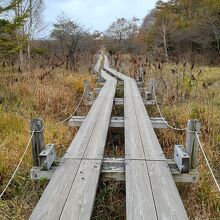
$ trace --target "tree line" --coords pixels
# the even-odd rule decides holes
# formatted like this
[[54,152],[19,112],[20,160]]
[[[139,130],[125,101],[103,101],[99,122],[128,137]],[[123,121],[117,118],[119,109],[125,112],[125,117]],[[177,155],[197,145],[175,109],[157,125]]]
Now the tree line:
[[42,17],[42,13],[44,9],[44,0],[5,0],[0,2],[0,55],[3,67],[8,66],[18,66],[20,71],[30,71],[35,67],[45,68],[49,66],[52,70],[56,67],[63,66],[68,70],[72,70],[77,71],[82,61],[88,64],[88,68],[91,68],[92,63],[94,62],[93,58],[99,47],[97,39],[97,33],[91,35],[89,32],[84,26],[71,19],[66,14],[62,13],[57,17],[57,21],[53,25],[52,30],[47,38],[43,39],[39,38],[39,33],[46,28],[43,24]]
[[[192,0],[188,1],[184,0],[171,0],[166,2],[160,1],[157,2],[156,7],[149,16],[153,17],[153,22],[145,28],[146,36],[147,49],[156,55],[158,52],[163,54],[163,57],[167,60],[174,58],[182,58],[186,57],[192,60],[196,57],[202,57],[206,60],[211,63],[219,62],[220,50],[220,0]],[[146,20],[150,18],[147,16]]]
[[[0,15],[1,19],[0,20],[0,54],[1,58],[5,58],[4,61],[4,65],[6,65],[5,62],[8,58],[12,64],[17,57],[13,55],[18,55],[20,64],[20,68],[22,68],[26,62],[28,68],[30,68],[31,62],[31,50],[32,45],[31,43],[35,36],[39,30],[40,26],[39,25],[40,15],[43,9],[43,0],[16,0],[6,1],[2,0],[0,4]],[[26,58],[24,56],[26,52]]]
[[[123,18],[118,19],[110,25],[108,30],[113,33],[112,44],[106,44],[110,49],[115,51],[128,52],[134,54],[145,54],[149,57],[163,61],[178,60],[183,59],[187,61],[189,60],[193,62],[200,61],[198,62],[216,63],[220,62],[220,0],[174,0],[164,1],[158,0],[155,7],[145,18],[143,22],[140,26],[136,19],[127,20]],[[113,40],[118,42],[113,42]]]
[[1,65],[4,66],[12,65],[19,66],[19,71],[27,70],[29,71],[35,67],[43,67],[50,66],[52,69],[56,67],[63,66],[67,69],[77,71],[82,63],[86,63],[88,68],[91,69],[94,58],[101,45],[104,45],[111,54],[120,53],[141,54],[163,61],[182,60],[180,59],[189,60],[193,62],[200,61],[211,63],[220,63],[220,0],[190,0],[192,1],[181,0],[157,1],[156,6],[142,21],[135,17],[130,19],[118,18],[110,25],[104,33],[96,31],[93,34],[82,25],[70,18],[65,14],[61,14],[57,17],[57,21],[53,25],[52,30],[47,38],[43,39],[36,37],[45,27],[42,21],[42,14],[44,7],[44,0],[2,0],[0,3],[0,49]]

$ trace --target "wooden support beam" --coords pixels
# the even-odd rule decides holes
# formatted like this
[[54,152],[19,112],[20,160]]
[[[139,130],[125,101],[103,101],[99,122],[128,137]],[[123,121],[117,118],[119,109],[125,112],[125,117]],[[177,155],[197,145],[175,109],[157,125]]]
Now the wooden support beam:
[[143,88],[144,84],[144,82],[142,81],[138,82],[136,82],[138,87],[141,88]]
[[175,182],[190,183],[195,183],[199,181],[199,173],[198,169],[193,169],[189,171],[191,172],[187,173],[181,173],[175,162],[176,161],[171,160],[167,160],[167,162],[173,177]]
[[30,175],[32,180],[38,180],[45,179],[50,180],[58,167],[52,166],[51,166],[49,170],[41,170],[41,168],[39,167],[32,167],[31,172],[30,170]]
[[[117,106],[123,106],[124,104],[124,99],[122,98],[115,98],[114,101],[114,105]],[[155,100],[149,100],[143,99],[143,101],[146,106],[150,106],[155,105]],[[92,106],[95,101],[96,100],[89,100],[91,101],[87,101],[86,105]]]
[[95,94],[99,94],[102,88],[94,88],[93,91]]
[[125,181],[125,159],[123,158],[104,158],[103,163],[102,161],[101,174],[105,177],[110,179],[114,179],[120,181]]
[[[114,101],[114,105],[117,106],[123,106],[124,104],[124,99],[122,98],[115,98]],[[151,105],[155,105],[155,100],[149,100],[143,99],[144,104],[147,106]]]
[[[107,178],[116,180],[121,181],[125,181],[125,158],[104,158],[102,163],[101,172],[102,176]],[[176,164],[173,160],[168,159],[167,162],[175,182],[190,183],[194,183],[198,182],[199,178],[199,173],[197,169],[193,169],[188,173],[180,173],[180,172]],[[51,179],[54,173],[58,167],[53,166],[47,171],[42,170],[37,167],[33,167],[31,171],[31,178],[34,180],[39,180],[43,178],[50,179]]]
[[[165,120],[161,118],[151,118],[150,117],[153,128],[158,129],[167,128],[167,124]],[[112,117],[110,123],[110,127],[115,128],[123,128],[124,126],[124,117]],[[72,126],[80,127],[85,119],[86,116],[73,116],[69,121],[69,125]]]
[[[123,158],[104,158],[102,165],[101,172],[102,175],[107,178],[119,180],[117,181],[125,181],[125,159]],[[199,173],[197,169],[192,170],[188,173],[184,173],[182,174],[179,170],[175,162],[171,160],[167,160],[167,163],[169,167],[175,181],[176,182],[188,182],[193,183],[198,182],[199,178]]]

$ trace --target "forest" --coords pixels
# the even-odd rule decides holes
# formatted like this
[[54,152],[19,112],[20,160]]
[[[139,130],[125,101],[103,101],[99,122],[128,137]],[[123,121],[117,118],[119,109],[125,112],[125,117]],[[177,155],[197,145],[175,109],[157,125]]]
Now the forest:
[[[50,29],[44,24],[43,13],[46,6],[44,0],[0,0],[0,7],[0,219],[28,219],[41,196],[49,181],[44,178],[38,181],[33,181],[30,176],[30,171],[33,165],[31,148],[29,148],[12,181],[7,185],[22,157],[30,136],[30,118],[42,118],[46,126],[45,131],[45,143],[55,143],[58,157],[62,158],[78,130],[70,127],[65,123],[58,123],[71,114],[77,106],[84,91],[84,84],[87,79],[91,91],[99,86],[98,80],[94,73],[94,67],[101,47],[108,55],[112,67],[138,81],[142,78],[145,85],[153,77],[157,82],[157,88],[158,101],[163,114],[169,123],[175,127],[185,127],[188,119],[197,119],[202,123],[201,138],[205,151],[216,180],[220,185],[220,11],[220,0],[179,0],[157,1],[154,8],[148,13],[146,7],[146,15],[143,19],[135,17],[131,18],[117,17],[108,27],[105,31],[91,31],[82,24],[71,18],[64,11],[58,14],[55,22]],[[178,183],[177,187],[188,215],[190,219],[220,219],[220,194],[201,151],[199,151],[199,168],[200,178],[197,183]],[[124,183],[112,182],[103,178],[99,185],[92,219],[126,219],[125,206]],[[155,131],[167,158],[171,158],[173,154],[173,145],[185,141],[185,133],[167,129]],[[88,110],[86,105],[82,105],[77,113],[84,116]],[[123,154],[120,147],[113,150],[113,155],[119,157]],[[147,111],[152,115],[158,117],[157,109],[153,107]],[[48,36],[42,38],[41,32],[47,30]]]

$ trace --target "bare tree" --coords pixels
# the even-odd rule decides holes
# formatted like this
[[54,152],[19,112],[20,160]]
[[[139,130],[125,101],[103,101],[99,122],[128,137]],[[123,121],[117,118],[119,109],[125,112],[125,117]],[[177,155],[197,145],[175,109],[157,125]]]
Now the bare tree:
[[25,19],[24,20],[21,27],[17,31],[17,42],[19,47],[19,51],[20,63],[23,68],[24,64],[24,55],[23,51],[24,51],[26,46],[27,55],[27,59],[28,69],[30,69],[31,61],[31,42],[36,35],[40,30],[41,26],[39,25],[41,24],[40,19],[43,8],[44,3],[43,0],[20,0],[16,2],[16,6],[14,9],[14,17],[22,17]]
[[114,39],[115,41],[119,43],[119,45],[126,41],[126,40],[130,40],[132,37],[136,36],[139,31],[139,24],[138,26],[139,19],[138,19],[134,17],[130,20],[128,20],[124,18],[119,18],[111,24],[107,30],[107,36]]
[[26,34],[28,39],[27,46],[28,64],[28,68],[30,71],[31,63],[31,43],[33,39],[41,30],[41,14],[43,10],[44,3],[43,0],[28,0],[29,2],[29,14],[28,18],[26,22],[25,29],[25,34]]
[[53,30],[51,34],[51,37],[54,41],[56,48],[56,56],[60,58],[60,60],[61,60],[65,59],[66,65],[66,69],[72,69],[76,70],[77,53],[79,50],[78,46],[80,42],[86,34],[83,27],[78,24],[77,22],[73,21],[68,17],[64,14],[61,14],[57,19],[57,23],[53,25]]

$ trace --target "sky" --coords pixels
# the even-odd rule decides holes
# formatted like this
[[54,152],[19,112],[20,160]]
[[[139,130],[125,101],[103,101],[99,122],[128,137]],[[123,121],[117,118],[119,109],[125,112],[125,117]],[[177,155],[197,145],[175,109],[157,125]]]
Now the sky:
[[95,31],[96,30],[104,32],[113,21],[117,18],[123,17],[128,19],[134,17],[134,16],[138,18],[143,19],[155,5],[156,0],[45,0],[45,9],[43,18],[45,23],[50,30],[51,25],[56,22],[56,18],[62,11],[69,16],[69,17],[83,25],[91,31]]

